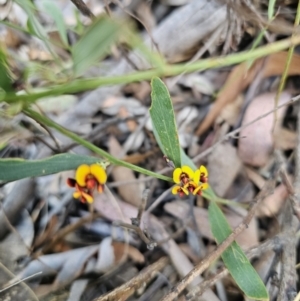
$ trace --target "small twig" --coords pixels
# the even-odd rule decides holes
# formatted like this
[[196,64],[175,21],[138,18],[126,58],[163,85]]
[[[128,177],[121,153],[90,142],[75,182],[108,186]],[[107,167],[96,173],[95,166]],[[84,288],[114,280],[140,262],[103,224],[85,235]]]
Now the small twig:
[[0,294],[1,293],[10,288],[14,286],[19,284],[20,283],[32,278],[38,275],[42,274],[42,272],[38,272],[34,274],[19,280],[15,282],[0,290]]
[[158,273],[161,270],[167,265],[169,261],[167,257],[163,257],[156,262],[150,265],[146,268],[142,270],[139,274],[121,286],[117,288],[111,292],[103,296],[100,296],[92,301],[109,301],[122,300],[126,300],[137,290],[141,287],[150,282]]
[[285,248],[283,248],[281,258],[281,273],[279,289],[277,301],[288,301],[292,300],[296,297],[297,291],[297,275],[295,265],[296,267],[296,247],[297,239],[295,234],[296,232],[295,224],[293,222],[293,214],[291,204],[288,202],[282,215],[283,219],[283,223],[282,227],[288,238]]
[[269,180],[266,184],[261,191],[253,201],[250,209],[247,215],[241,224],[237,226],[231,234],[219,245],[217,247],[214,252],[213,252],[207,256],[198,264],[180,281],[177,284],[161,301],[170,301],[175,299],[185,288],[189,284],[198,276],[206,270],[210,265],[214,261],[229,247],[239,234],[245,230],[248,226],[253,217],[258,206],[266,196],[270,195],[274,189],[275,185],[275,180]]
[[170,188],[166,190],[155,200],[155,202],[151,204],[151,205],[146,211],[147,213],[151,213],[158,204],[170,193],[172,188]]
[[139,205],[137,217],[135,218],[131,218],[132,225],[134,225],[138,227],[140,226],[140,222],[141,222],[142,215],[145,209],[149,196],[149,189],[145,189],[142,196],[142,201],[140,205]]
[[197,238],[197,241],[196,241],[192,244],[195,245],[197,244],[197,252],[196,252],[200,258],[204,258],[206,254],[205,249],[206,249],[204,244],[201,238],[202,236],[202,235],[198,226],[197,227],[197,223],[194,211],[194,206],[195,196],[191,194],[190,194],[188,198],[189,200],[189,211],[188,216],[192,217],[191,218],[191,227],[187,229],[189,231],[191,228],[191,231],[194,231]]
[[297,196],[295,192],[295,190],[290,180],[283,162],[283,159],[281,154],[277,149],[275,152],[275,155],[281,164],[280,171],[280,175],[283,182],[286,187],[289,194],[289,199],[291,203],[294,213],[300,222],[300,205],[297,200]]
[[121,7],[122,10],[134,19],[138,21],[145,29],[150,38],[153,45],[156,49],[159,54],[161,54],[159,48],[158,44],[155,40],[150,30],[147,26],[141,19],[131,12],[127,10],[123,4],[118,0],[114,0],[113,2],[114,2]]
[[[28,291],[28,292],[32,299],[33,300],[39,301],[38,297],[35,294],[32,290],[25,282],[21,281],[20,284],[21,288],[22,286],[23,291]],[[15,276],[5,265],[0,262],[0,269],[3,270],[4,270],[6,274],[7,274],[12,278],[16,277]],[[23,296],[25,296],[25,293],[23,293]],[[7,286],[7,288],[9,284],[10,285],[9,283]],[[3,271],[2,272],[3,275]]]
[[[282,76],[281,75],[279,86],[276,94],[275,101],[275,106],[277,107],[278,105],[280,96],[285,86],[286,81],[289,74],[289,70],[293,55],[295,47],[292,44],[290,48],[289,48],[286,61]],[[296,16],[295,20],[294,25],[295,32],[291,35],[293,36],[295,36],[297,35],[296,30],[299,25],[300,19],[300,2],[298,1],[297,13]],[[274,132],[277,120],[277,111],[274,112],[274,117],[273,132]]]
[[95,17],[95,16],[88,7],[82,0],[71,0],[71,1],[83,15],[92,19],[96,18]]
[[138,209],[138,212],[137,217],[131,219],[132,224],[125,223],[120,221],[116,221],[112,224],[119,226],[129,229],[134,230],[139,236],[146,244],[148,249],[152,250],[157,246],[156,242],[153,241],[147,237],[147,233],[140,228],[140,224],[142,216],[149,196],[149,189],[145,189],[142,196],[142,201]]
[[[53,141],[56,147],[56,153],[61,153],[61,149],[59,144],[56,138],[48,127],[48,126],[42,123],[37,122],[48,134]],[[45,114],[42,108],[36,103],[35,104],[35,105],[42,114]],[[47,146],[49,147],[48,144]]]
[[149,250],[151,250],[156,246],[156,242],[153,241],[149,239],[146,235],[141,229],[139,226],[128,224],[120,221],[116,221],[112,223],[114,224],[114,225],[122,227],[128,229],[134,230],[138,235],[146,244]]
[[[287,242],[288,238],[285,232],[280,234],[266,241],[261,244],[250,249],[245,252],[249,260],[260,257],[268,251],[272,250],[277,253],[281,251],[285,246]],[[189,300],[202,295],[204,291],[216,284],[220,280],[228,275],[229,271],[224,266],[219,272],[208,279],[202,282],[187,294],[187,299]]]
[[95,219],[102,216],[102,215],[98,213],[94,213],[80,219],[76,222],[72,224],[68,225],[59,231],[42,249],[42,250],[37,253],[32,257],[37,258],[43,254],[46,253],[51,250],[56,243],[61,240],[68,234],[74,231],[85,224],[89,222],[91,222]]
[[164,239],[157,241],[157,246],[160,246],[172,239],[175,239],[176,238],[186,230],[187,226],[187,225],[190,221],[192,219],[188,218],[190,219],[187,219],[185,224],[176,231],[169,236]]
[[52,152],[56,154],[60,152],[59,150],[55,148],[49,143],[41,137],[37,135],[35,135],[34,138],[39,141],[41,142],[49,148]]

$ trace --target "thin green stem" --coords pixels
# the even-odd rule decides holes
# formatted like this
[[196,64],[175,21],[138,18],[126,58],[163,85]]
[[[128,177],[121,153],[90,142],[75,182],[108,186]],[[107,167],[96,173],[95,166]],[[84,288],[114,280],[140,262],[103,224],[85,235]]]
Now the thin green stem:
[[137,172],[150,176],[166,181],[173,182],[173,179],[151,171],[145,169],[135,165],[126,162],[116,158],[98,147],[70,131],[56,123],[47,117],[40,114],[36,112],[29,108],[22,110],[25,114],[39,123],[48,126],[57,130],[57,131],[70,138],[81,145],[89,149],[95,153],[103,157],[113,164],[121,166],[126,167]]
[[[278,90],[277,91],[275,99],[275,107],[277,107],[278,106],[279,98],[285,86],[286,80],[287,79],[290,66],[294,51],[295,47],[295,45],[293,44],[291,45],[290,46],[288,52],[286,64],[285,63],[285,68],[281,77]],[[298,25],[299,25],[300,19],[300,0],[298,3],[297,12],[294,24],[295,30]],[[277,111],[274,112],[275,116],[274,129],[277,119]],[[293,34],[292,37],[294,36],[295,38],[296,34]]]
[[247,51],[234,54],[223,57],[211,58],[197,61],[190,64],[165,65],[154,69],[136,72],[124,75],[86,79],[75,80],[67,84],[52,87],[42,92],[38,92],[26,95],[7,94],[2,100],[6,102],[12,102],[21,101],[31,103],[42,97],[81,92],[98,88],[98,87],[108,85],[124,84],[133,82],[137,82],[150,79],[155,76],[161,77],[162,76],[172,76],[180,74],[183,72],[187,73],[219,67],[227,66],[240,63],[248,60],[252,60],[260,58],[296,45],[300,44],[300,35],[295,35],[288,39],[282,40],[256,49],[251,51]]

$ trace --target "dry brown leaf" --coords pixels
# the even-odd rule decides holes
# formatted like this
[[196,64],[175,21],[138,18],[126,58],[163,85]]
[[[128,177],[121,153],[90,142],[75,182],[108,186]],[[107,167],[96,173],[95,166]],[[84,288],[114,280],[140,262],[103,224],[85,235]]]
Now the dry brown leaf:
[[256,216],[259,217],[265,217],[265,216],[269,217],[273,217],[277,215],[281,209],[285,201],[289,194],[285,185],[281,184],[279,186],[275,188],[274,193],[266,197],[262,202],[258,208],[256,212]]
[[200,261],[200,257],[199,257],[194,253],[189,244],[185,243],[180,243],[182,244],[179,244],[180,249],[184,252],[183,253],[195,263],[199,262]]
[[[275,114],[269,114],[269,115],[246,127],[241,130],[238,148],[238,155],[244,163],[254,166],[263,166],[266,164],[273,149],[274,143],[272,131],[274,126]],[[242,122],[242,126],[247,124],[273,109],[275,105],[275,93],[266,93],[257,97],[251,102],[246,111]],[[290,100],[291,96],[288,92],[283,92],[280,96],[278,103],[278,105],[284,104]],[[286,110],[284,107],[277,111],[277,117],[276,126],[280,126],[283,117]]]
[[274,145],[276,149],[289,150],[293,149],[296,147],[297,143],[297,133],[288,129],[279,127],[281,128],[277,128],[274,133]]
[[251,168],[246,167],[245,169],[248,176],[251,181],[260,189],[264,186],[266,181],[265,180],[260,174]]
[[147,151],[147,152],[142,154],[140,153],[135,153],[124,157],[124,161],[125,161],[132,164],[138,164],[145,161],[145,159],[146,159],[151,156],[157,153],[158,149],[153,149],[155,150]]
[[97,252],[98,246],[96,245],[72,250],[65,252],[46,255],[41,256],[37,259],[31,261],[23,271],[19,275],[20,278],[24,278],[32,275],[36,273],[41,272],[43,277],[48,276],[54,275],[58,272],[58,275],[55,281],[55,286],[64,285],[70,282],[78,276],[82,271],[84,265],[88,259],[90,257]]
[[[127,107],[121,106],[119,109],[119,116],[124,119],[130,116],[130,115],[127,109],[125,108]],[[132,132],[137,128],[137,124],[136,121],[131,119],[131,120],[126,121],[127,126],[130,132]]]
[[152,31],[156,24],[156,19],[153,14],[153,12],[151,8],[151,4],[147,2],[142,1],[140,2],[139,2],[136,12],[137,16],[140,18],[144,25],[146,29],[152,32]]
[[[138,207],[141,202],[141,193],[139,184],[134,183],[134,184],[121,185],[118,188],[119,195],[127,202],[137,207]],[[115,166],[112,171],[112,175],[115,181],[115,182],[122,181],[128,181],[137,180],[132,170],[119,166]],[[112,135],[109,139],[108,145],[109,151],[113,156],[118,157],[122,150],[122,148],[119,143]]]
[[216,146],[210,156],[209,154],[207,168],[208,166],[210,180],[210,184],[214,189],[217,195],[224,197],[228,189],[229,188],[239,172],[242,166],[242,164],[237,154],[236,148],[227,142],[226,143],[220,144]]
[[[237,237],[237,241],[243,249],[249,248],[258,244],[258,236],[256,222],[255,220],[252,220],[247,229],[242,233],[244,234]],[[194,207],[193,209],[194,211],[196,222],[201,233],[205,237],[214,240],[212,233],[211,233],[207,210],[199,207]],[[178,200],[170,203],[165,204],[164,209],[169,213],[175,216],[181,220],[186,220],[190,211],[189,204],[183,201]],[[243,218],[242,216],[230,211],[231,212],[225,212],[225,215],[231,227],[235,227],[242,222]]]
[[243,98],[240,94],[233,102],[226,105],[225,105],[220,114],[217,118],[216,121],[218,124],[224,121],[228,123],[229,125],[234,126],[236,123],[240,114],[240,113],[244,99]]
[[134,98],[143,101],[149,96],[151,92],[151,88],[150,83],[146,81],[141,81],[143,82],[137,82],[131,83],[124,87],[123,90],[125,94],[132,94]]
[[[260,58],[254,63],[250,69],[248,70],[249,62],[245,62],[234,67],[232,71],[228,77],[223,89],[220,92],[214,104],[214,105],[196,131],[196,135],[200,135],[204,133],[213,123],[218,116],[225,105],[235,100],[240,93],[251,83],[256,75],[258,70],[263,67],[263,63],[266,58]],[[271,76],[277,76],[282,74],[284,70],[286,64],[287,56],[287,52],[278,52],[267,57],[267,61],[264,67],[263,76],[265,78]],[[296,75],[300,74],[300,55],[294,54],[291,62],[289,70],[288,75]]]
[[[281,184],[277,187],[276,187],[273,193],[265,198],[261,203],[256,212],[256,216],[259,217],[274,217],[278,213],[285,201],[285,200],[288,196],[288,192],[285,185]],[[265,185],[266,181],[263,177],[253,170],[249,168],[245,168],[248,176],[253,183],[260,189]]]
[[137,215],[138,210],[137,207],[136,207],[124,202],[119,201],[115,196],[115,200],[118,202],[117,203],[111,199],[107,192],[107,190],[105,187],[105,192],[102,194],[98,194],[95,196],[94,205],[95,210],[103,215],[103,216],[111,221],[120,221],[120,220],[126,223],[131,223],[131,222],[130,218],[138,216]]
[[130,258],[135,262],[140,264],[144,263],[145,259],[144,256],[139,250],[132,246],[121,242],[112,242],[112,244],[114,251],[116,262],[119,262],[123,257],[125,253],[127,254],[129,258]]

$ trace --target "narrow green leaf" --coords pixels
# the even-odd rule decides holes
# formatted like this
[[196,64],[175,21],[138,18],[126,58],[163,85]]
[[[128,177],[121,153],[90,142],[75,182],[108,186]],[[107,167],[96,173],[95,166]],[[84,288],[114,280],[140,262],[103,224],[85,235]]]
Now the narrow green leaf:
[[101,161],[101,159],[94,157],[85,156],[73,154],[59,154],[40,160],[35,160],[13,159],[0,159],[0,181],[4,182],[16,180],[29,177],[35,177],[47,175],[57,173],[63,171],[76,169],[79,165],[84,164],[89,164],[96,163]]
[[107,17],[101,17],[95,21],[81,38],[74,46],[72,50],[72,54],[74,66],[74,71],[77,76],[82,74],[90,67],[99,60],[105,56],[108,52],[111,45],[115,42],[117,38],[120,33],[121,29],[120,25],[115,22]]
[[7,57],[5,52],[3,48],[0,47],[0,88],[4,90],[6,92],[13,92],[12,81],[12,79],[9,73],[9,70],[7,62]]
[[177,130],[174,113],[172,102],[169,94],[168,90],[162,81],[158,78],[153,78],[151,82],[152,90],[151,94],[152,102],[149,112],[152,120],[153,126],[154,127],[160,142],[163,153],[174,163],[176,167],[181,167],[181,154],[178,135]]
[[49,14],[54,21],[55,23],[61,39],[64,45],[67,46],[68,46],[67,32],[65,24],[63,15],[62,15],[61,11],[55,3],[51,0],[43,0],[42,3],[44,9],[47,14]]
[[[257,273],[240,247],[235,241],[222,253],[222,258],[226,267],[235,281],[240,288],[245,294],[249,298],[257,300],[269,300],[268,293],[263,282]],[[209,205],[209,219],[212,232],[218,244],[225,240],[232,232],[232,230],[226,219],[224,215],[220,209],[214,201],[211,201]]]
[[60,61],[58,55],[53,51],[52,46],[49,40],[47,33],[44,28],[36,17],[35,14],[37,10],[34,4],[29,0],[15,0],[15,1],[26,13],[28,17],[27,26],[28,26],[28,30],[31,34],[36,36],[43,41],[48,50],[56,61],[58,62]]
[[275,7],[276,0],[269,0],[268,9],[268,19],[271,21],[272,20],[274,15]]

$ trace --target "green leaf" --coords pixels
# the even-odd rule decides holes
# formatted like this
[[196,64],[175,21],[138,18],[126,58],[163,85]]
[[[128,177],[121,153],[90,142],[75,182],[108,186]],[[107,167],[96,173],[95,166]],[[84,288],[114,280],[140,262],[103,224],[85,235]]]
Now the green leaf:
[[95,21],[81,38],[74,46],[72,49],[72,54],[74,66],[74,71],[77,76],[82,74],[90,67],[99,60],[105,56],[108,52],[110,47],[116,40],[121,31],[120,25],[115,22],[107,17],[101,17]]
[[272,20],[274,15],[275,7],[276,0],[269,0],[268,11],[268,19],[271,21]]
[[35,14],[37,10],[34,4],[29,0],[15,0],[15,1],[26,13],[28,17],[27,25],[28,29],[28,30],[31,34],[36,36],[43,41],[46,47],[51,54],[55,60],[59,61],[59,58],[55,52],[53,51],[52,46],[49,40],[47,33],[44,28],[40,23],[38,19],[39,18],[36,18]]
[[73,154],[59,154],[40,160],[35,160],[13,159],[10,158],[6,159],[0,159],[0,181],[4,182],[16,180],[29,177],[35,177],[47,175],[57,173],[63,171],[76,169],[79,165],[84,164],[89,164],[96,163],[101,161],[101,159],[93,157],[79,155]]
[[3,48],[0,47],[0,88],[4,90],[6,92],[13,92],[12,81],[12,79],[9,73],[9,70],[7,62],[7,57],[5,52]]
[[54,21],[56,25],[61,39],[64,45],[68,47],[67,31],[66,28],[63,15],[62,15],[61,11],[54,2],[54,1],[47,0],[43,0],[42,3],[44,9],[47,14],[49,14]]
[[[268,293],[263,282],[257,273],[240,247],[235,241],[222,253],[222,258],[226,267],[237,284],[240,288],[245,294],[249,298],[257,300],[269,300]],[[214,201],[211,201],[209,205],[209,219],[212,232],[218,244],[224,241],[232,232],[231,228],[226,219],[224,215],[218,206]]]
[[151,82],[152,90],[151,94],[152,102],[149,112],[152,120],[153,126],[159,139],[162,152],[174,163],[176,167],[181,167],[181,152],[179,142],[173,107],[171,99],[167,88],[162,81],[158,78],[153,78]]

